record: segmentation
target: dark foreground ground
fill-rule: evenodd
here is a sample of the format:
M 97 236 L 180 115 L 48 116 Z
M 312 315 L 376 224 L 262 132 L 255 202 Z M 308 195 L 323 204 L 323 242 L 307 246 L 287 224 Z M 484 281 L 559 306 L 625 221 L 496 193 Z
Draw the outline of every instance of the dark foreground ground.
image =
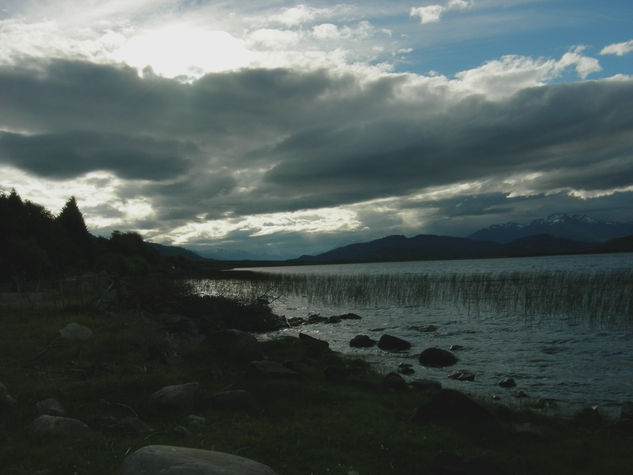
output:
M 591 413 L 574 420 L 546 418 L 537 414 L 481 405 L 457 393 L 428 386 L 412 387 L 395 376 L 376 375 L 361 361 L 349 360 L 329 350 L 327 344 L 307 338 L 288 338 L 263 343 L 228 328 L 257 329 L 278 324 L 262 302 L 249 307 L 218 300 L 167 299 L 163 296 L 132 298 L 121 288 L 115 301 L 95 305 L 41 302 L 18 303 L 6 301 L 0 308 L 0 433 L 0 472 L 4 474 L 116 474 L 125 456 L 146 445 L 162 444 L 217 450 L 250 458 L 268 465 L 279 474 L 295 474 L 558 473 L 633 473 L 633 424 L 632 420 L 605 421 Z M 55 414 L 62 410 L 65 417 L 81 420 L 87 427 L 60 434 L 37 430 L 33 423 L 43 413 Z M 154 394 L 163 387 L 184 384 L 188 394 L 172 399 Z M 58 332 L 72 322 L 88 327 L 93 335 L 68 332 L 65 338 Z M 55 398 L 63 408 L 44 407 L 37 402 Z

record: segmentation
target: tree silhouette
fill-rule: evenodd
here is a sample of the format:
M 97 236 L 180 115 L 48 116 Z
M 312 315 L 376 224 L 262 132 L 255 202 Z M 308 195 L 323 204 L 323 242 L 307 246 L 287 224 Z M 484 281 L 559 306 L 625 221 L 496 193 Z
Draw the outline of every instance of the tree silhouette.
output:
M 84 267 L 92 262 L 94 255 L 94 248 L 91 236 L 87 229 L 83 216 L 78 207 L 75 197 L 73 195 L 67 202 L 57 217 L 55 221 L 62 227 L 66 234 L 68 243 L 74 247 L 65 249 L 68 258 L 70 262 L 77 266 Z

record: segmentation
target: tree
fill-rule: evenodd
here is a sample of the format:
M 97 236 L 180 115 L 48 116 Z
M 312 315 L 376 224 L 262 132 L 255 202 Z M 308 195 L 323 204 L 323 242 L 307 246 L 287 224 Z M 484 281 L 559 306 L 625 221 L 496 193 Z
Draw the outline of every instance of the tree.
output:
M 76 265 L 84 265 L 90 263 L 94 257 L 94 249 L 91 235 L 88 231 L 82 214 L 77 205 L 76 199 L 73 195 L 65 205 L 55 220 L 64 230 L 67 236 L 69 242 L 75 249 L 69 249 L 72 262 Z

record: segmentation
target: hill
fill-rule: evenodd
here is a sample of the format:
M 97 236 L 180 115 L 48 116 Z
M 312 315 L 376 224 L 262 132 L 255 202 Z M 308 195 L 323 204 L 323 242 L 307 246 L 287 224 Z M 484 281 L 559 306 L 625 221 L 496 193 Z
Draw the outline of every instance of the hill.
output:
M 625 223 L 607 222 L 591 218 L 584 215 L 570 215 L 563 213 L 559 214 L 553 214 L 544 219 L 538 219 L 526 224 L 511 222 L 500 224 L 496 224 L 480 230 L 468 236 L 469 238 L 506 244 L 518 239 L 536 235 L 548 235 L 573 241 L 590 242 L 602 242 L 627 235 L 633 234 L 633 223 Z

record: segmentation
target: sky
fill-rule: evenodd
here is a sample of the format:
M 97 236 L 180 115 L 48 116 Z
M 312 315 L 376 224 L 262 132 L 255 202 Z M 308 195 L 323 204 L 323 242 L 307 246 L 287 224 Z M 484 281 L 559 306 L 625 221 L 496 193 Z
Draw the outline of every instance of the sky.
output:
M 75 196 L 91 233 L 107 236 L 114 230 L 140 232 L 147 241 L 186 247 L 204 254 L 227 257 L 290 258 L 395 234 L 438 234 L 465 236 L 491 224 L 534 220 L 555 213 L 583 214 L 609 221 L 633 221 L 633 3 L 629 0 L 444 0 L 333 2 L 162 0 L 0 0 L 0 193 L 16 189 L 20 195 L 57 213 L 70 196 Z

